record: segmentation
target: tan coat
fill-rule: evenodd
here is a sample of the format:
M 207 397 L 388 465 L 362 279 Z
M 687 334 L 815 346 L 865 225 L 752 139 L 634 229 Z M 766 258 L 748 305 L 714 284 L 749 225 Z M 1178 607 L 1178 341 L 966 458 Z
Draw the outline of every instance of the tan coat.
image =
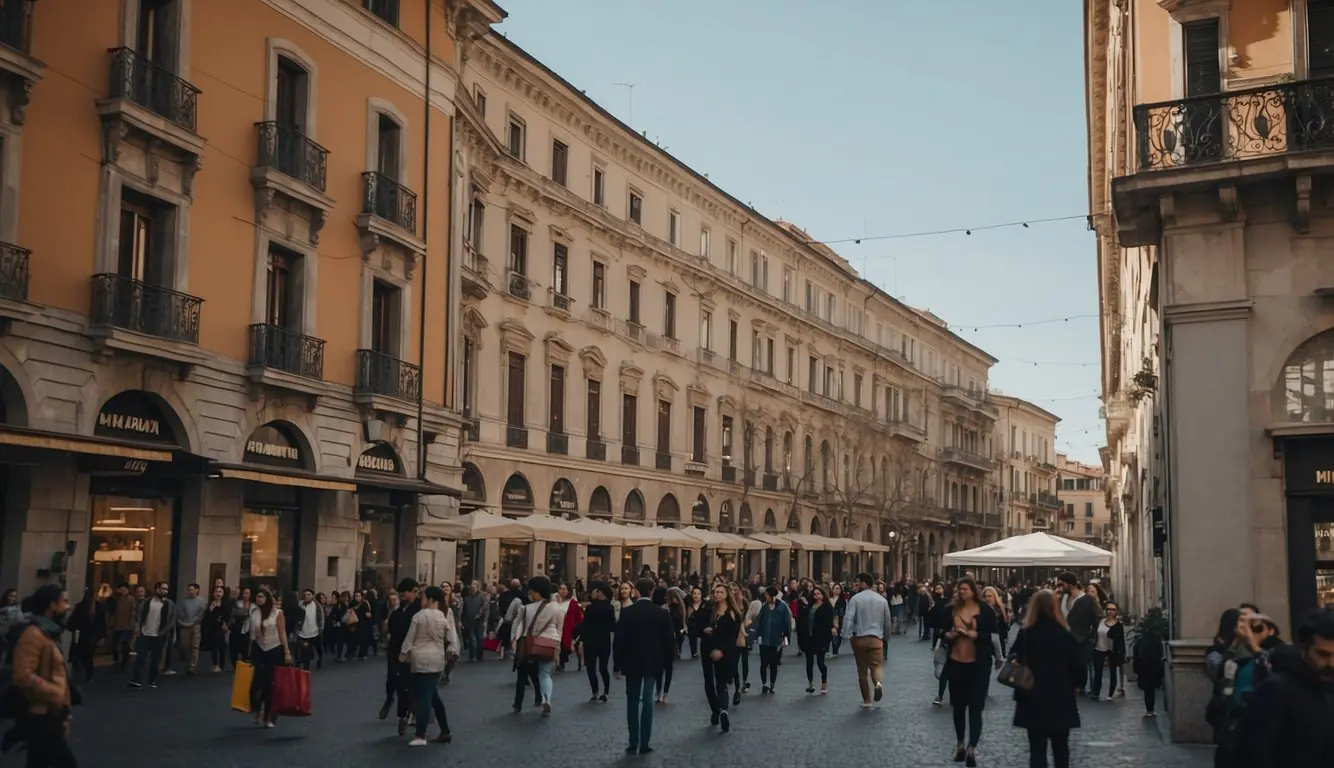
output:
M 60 711 L 70 705 L 70 692 L 66 674 L 65 660 L 58 646 L 49 636 L 36 626 L 30 626 L 22 632 L 13 652 L 13 684 L 25 692 L 31 714 L 46 714 Z

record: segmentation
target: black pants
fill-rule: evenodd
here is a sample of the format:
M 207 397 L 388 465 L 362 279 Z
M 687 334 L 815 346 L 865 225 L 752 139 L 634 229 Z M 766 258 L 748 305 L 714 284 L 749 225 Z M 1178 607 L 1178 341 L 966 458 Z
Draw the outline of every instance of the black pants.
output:
M 97 639 L 91 632 L 84 630 L 79 633 L 79 638 L 72 648 L 71 665 L 76 672 L 81 670 L 86 681 L 92 681 L 94 673 L 94 655 Z
M 386 703 L 393 701 L 397 695 L 397 717 L 401 719 L 406 718 L 411 710 L 412 697 L 409 691 L 412 679 L 409 664 L 398 661 L 395 655 L 388 655 L 388 659 L 385 687 Z
M 692 658 L 698 656 L 698 638 L 692 634 L 689 638 L 689 642 L 690 650 Z
M 673 664 L 671 659 L 668 659 L 656 680 L 656 688 L 659 696 L 666 696 L 669 692 L 673 676 Z
M 778 670 L 779 659 L 781 655 L 781 647 L 760 646 L 760 677 L 762 685 L 772 686 L 776 681 Z
M 322 640 L 320 635 L 310 639 L 298 638 L 298 642 L 300 657 L 300 666 L 306 670 L 310 670 L 312 661 L 318 659 L 318 664 L 322 665 L 323 655 Z
M 1069 739 L 1069 730 L 1051 731 L 1040 731 L 1028 729 L 1028 736 L 1030 751 L 1029 768 L 1047 768 L 1047 743 L 1050 742 L 1055 768 L 1069 768 L 1070 762 Z
M 534 706 L 540 706 L 541 692 L 538 676 L 537 664 L 533 662 L 526 662 L 520 661 L 515 665 L 516 673 L 515 696 L 513 705 L 516 710 L 522 707 L 525 690 L 528 684 L 532 684 L 536 697 Z
M 1144 701 L 1146 713 L 1147 712 L 1151 713 L 1155 711 L 1156 693 L 1156 688 L 1150 688 L 1144 691 Z
M 750 649 L 748 646 L 738 647 L 734 654 L 735 662 L 735 683 L 739 691 L 743 684 L 748 683 Z
M 603 695 L 609 694 L 610 677 L 608 667 L 611 649 L 608 645 L 592 646 L 584 644 L 585 667 L 593 695 L 599 695 L 598 677 L 600 673 L 602 684 L 601 690 Z
M 728 685 L 734 678 L 734 672 L 729 654 L 724 652 L 723 658 L 716 662 L 711 659 L 707 653 L 701 656 L 702 667 L 704 678 L 705 693 L 713 714 L 727 711 L 729 700 Z
M 989 679 L 990 667 L 978 661 L 963 663 L 949 659 L 944 669 L 948 676 L 953 718 L 957 741 L 964 744 L 966 735 L 968 747 L 977 747 L 982 729 L 982 711 L 985 704 Z
M 271 711 L 275 668 L 284 661 L 283 647 L 279 645 L 267 652 L 256 648 L 252 654 L 251 662 L 254 666 L 254 677 L 251 689 L 252 709 L 269 722 L 276 721 L 276 717 Z
M 247 656 L 250 643 L 248 635 L 239 631 L 231 631 L 229 639 L 230 659 L 233 670 L 239 660 L 248 660 Z
M 1107 667 L 1107 663 L 1111 652 L 1092 651 L 1093 679 L 1091 693 L 1095 699 L 1101 695 L 1104 668 L 1106 668 L 1110 678 L 1108 690 L 1108 697 L 1112 696 L 1117 690 L 1119 669 L 1115 666 Z
M 226 655 L 227 647 L 220 634 L 214 641 L 210 648 L 212 666 L 220 669 L 224 668 L 226 661 Z
M 65 720 L 62 716 L 44 715 L 24 715 L 18 724 L 21 730 L 27 733 L 26 750 L 28 755 L 26 764 L 27 768 L 77 768 L 77 763 L 64 733 Z
M 817 663 L 821 674 L 821 683 L 826 685 L 828 677 L 825 654 L 824 652 L 817 653 L 809 651 L 805 653 L 806 663 L 806 673 L 809 684 L 813 684 L 813 675 L 814 667 Z
M 409 673 L 415 706 L 415 735 L 419 738 L 425 738 L 431 715 L 433 710 L 442 734 L 450 734 L 445 707 L 439 695 L 438 680 L 440 676 L 438 673 Z M 400 700 L 406 699 L 406 696 L 401 696 Z

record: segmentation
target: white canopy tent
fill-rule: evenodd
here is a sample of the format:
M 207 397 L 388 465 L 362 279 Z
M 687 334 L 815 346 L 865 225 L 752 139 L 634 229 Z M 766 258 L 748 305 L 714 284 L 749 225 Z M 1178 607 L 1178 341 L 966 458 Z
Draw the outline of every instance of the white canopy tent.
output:
M 1035 532 L 1006 539 L 976 548 L 944 555 L 943 562 L 946 566 L 1005 567 L 1110 567 L 1113 556 L 1111 552 L 1086 544 L 1040 532 Z

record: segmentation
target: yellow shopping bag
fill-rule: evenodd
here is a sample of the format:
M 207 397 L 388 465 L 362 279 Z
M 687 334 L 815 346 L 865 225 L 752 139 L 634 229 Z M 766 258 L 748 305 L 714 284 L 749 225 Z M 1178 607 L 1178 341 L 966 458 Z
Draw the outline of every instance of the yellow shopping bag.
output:
M 251 687 L 254 675 L 254 667 L 248 662 L 240 661 L 236 665 L 231 697 L 231 709 L 243 713 L 251 713 Z

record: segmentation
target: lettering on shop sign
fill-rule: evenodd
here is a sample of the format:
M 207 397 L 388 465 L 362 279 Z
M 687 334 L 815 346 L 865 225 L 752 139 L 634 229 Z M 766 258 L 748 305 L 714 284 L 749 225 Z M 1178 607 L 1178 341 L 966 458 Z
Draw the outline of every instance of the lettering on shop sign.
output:
M 98 428 L 126 432 L 132 432 L 142 435 L 161 436 L 161 427 L 159 419 L 124 414 L 104 412 L 98 415 Z
M 402 464 L 392 447 L 384 443 L 379 443 L 369 448 L 358 457 L 356 467 L 357 471 L 385 474 L 402 475 Z
M 1315 473 L 1315 480 L 1316 484 L 1334 484 L 1334 470 L 1317 470 Z
M 99 436 L 120 439 L 127 439 L 177 445 L 179 437 L 175 432 L 166 412 L 153 394 L 139 390 L 125 390 L 108 399 L 99 409 L 94 426 L 94 433 Z
M 295 428 L 285 422 L 274 421 L 265 424 L 253 431 L 245 443 L 244 460 L 249 463 L 295 467 L 301 467 L 303 463 L 302 449 L 294 433 Z
M 296 447 L 287 445 L 277 445 L 256 440 L 249 440 L 246 446 L 246 453 L 254 456 L 291 461 L 299 461 L 300 453 Z
M 360 469 L 384 472 L 394 472 L 396 469 L 396 464 L 394 460 L 387 457 L 375 456 L 368 454 L 362 454 L 359 458 L 357 466 Z

